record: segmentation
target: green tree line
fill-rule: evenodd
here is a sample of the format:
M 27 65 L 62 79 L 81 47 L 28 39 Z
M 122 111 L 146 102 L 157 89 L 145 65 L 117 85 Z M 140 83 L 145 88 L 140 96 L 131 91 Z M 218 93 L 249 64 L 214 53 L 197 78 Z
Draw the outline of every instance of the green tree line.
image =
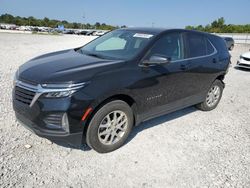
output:
M 3 23 L 14 24 L 18 26 L 29 26 L 48 27 L 55 28 L 59 25 L 64 25 L 65 28 L 82 29 L 93 29 L 108 30 L 112 30 L 118 28 L 118 27 L 110 25 L 108 25 L 104 23 L 100 23 L 98 22 L 93 25 L 92 25 L 89 23 L 84 24 L 75 22 L 72 23 L 65 20 L 60 20 L 50 19 L 46 17 L 43 19 L 38 19 L 31 16 L 30 17 L 26 17 L 14 16 L 10 14 L 2 14 L 0 17 L 0 23 Z
M 225 24 L 225 19 L 222 17 L 218 19 L 212 22 L 212 23 L 205 26 L 201 25 L 197 26 L 186 26 L 186 29 L 192 30 L 196 30 L 205 32 L 216 33 L 250 33 L 250 24 L 243 25 Z

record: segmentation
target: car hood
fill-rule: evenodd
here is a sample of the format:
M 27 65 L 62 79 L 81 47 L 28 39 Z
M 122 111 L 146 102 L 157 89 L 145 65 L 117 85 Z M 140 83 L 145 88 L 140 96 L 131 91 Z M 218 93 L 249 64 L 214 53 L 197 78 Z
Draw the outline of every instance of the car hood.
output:
M 250 58 L 250 52 L 245 52 L 247 53 L 243 53 L 241 56 L 248 58 Z
M 43 55 L 30 60 L 26 63 L 21 66 L 18 71 L 18 79 L 36 84 L 49 83 L 71 83 L 87 81 L 91 80 L 92 77 L 97 74 L 111 69 L 115 69 L 123 65 L 124 61 L 110 60 L 102 59 L 90 56 L 85 55 L 77 52 L 73 49 L 67 50 L 55 52 Z

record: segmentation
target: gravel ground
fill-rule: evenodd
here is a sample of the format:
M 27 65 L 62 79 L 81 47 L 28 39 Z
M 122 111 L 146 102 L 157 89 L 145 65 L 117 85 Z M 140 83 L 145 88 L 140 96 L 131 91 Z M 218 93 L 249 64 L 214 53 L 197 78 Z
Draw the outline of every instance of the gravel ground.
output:
M 48 52 L 80 46 L 90 39 L 82 36 L 50 36 L 26 34 L 12 34 L 0 33 L 0 82 L 1 86 L 0 95 L 0 187 L 250 187 L 250 71 L 237 70 L 232 67 L 225 80 L 226 86 L 221 102 L 215 110 L 210 112 L 201 112 L 192 107 L 166 115 L 144 123 L 140 126 L 135 128 L 127 144 L 116 151 L 106 154 L 99 154 L 92 150 L 86 151 L 75 149 L 66 148 L 50 142 L 33 134 L 17 123 L 11 105 L 11 97 L 12 81 L 15 70 L 26 61 L 35 56 Z M 236 45 L 232 55 L 233 67 L 238 57 L 241 53 L 249 50 L 250 46 Z

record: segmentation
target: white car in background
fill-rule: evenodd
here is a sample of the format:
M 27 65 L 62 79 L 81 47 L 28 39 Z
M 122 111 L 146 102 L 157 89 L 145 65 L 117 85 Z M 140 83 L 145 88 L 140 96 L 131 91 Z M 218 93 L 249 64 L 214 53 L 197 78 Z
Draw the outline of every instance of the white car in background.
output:
M 250 69 L 250 51 L 248 52 L 247 52 L 241 55 L 239 60 L 237 62 L 237 67 L 241 68 L 245 68 Z
M 106 33 L 108 32 L 106 31 L 97 31 L 92 35 L 97 36 L 101 36 L 105 34 Z

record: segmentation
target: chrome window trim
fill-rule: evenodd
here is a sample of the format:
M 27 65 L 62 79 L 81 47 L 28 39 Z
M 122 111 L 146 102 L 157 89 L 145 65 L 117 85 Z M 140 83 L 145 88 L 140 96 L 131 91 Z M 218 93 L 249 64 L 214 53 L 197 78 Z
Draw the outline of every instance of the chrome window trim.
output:
M 188 58 L 179 59 L 179 60 L 170 61 L 170 63 L 175 63 L 185 61 L 199 59 L 212 56 L 217 54 L 218 52 L 217 50 L 211 41 L 207 38 L 206 38 L 208 41 L 212 46 L 214 50 L 213 53 L 207 55 L 194 57 Z M 145 67 L 146 66 L 142 64 L 144 63 L 141 63 L 137 64 L 141 67 Z M 153 66 L 157 66 L 155 65 L 147 65 L 147 67 Z
M 172 61 L 171 62 L 171 63 L 183 61 L 191 60 L 203 58 L 212 56 L 216 54 L 217 54 L 218 51 L 217 50 L 214 46 L 209 39 L 206 38 L 208 41 L 212 46 L 214 50 L 213 53 L 207 55 L 194 57 L 190 58 L 186 58 L 178 60 Z

